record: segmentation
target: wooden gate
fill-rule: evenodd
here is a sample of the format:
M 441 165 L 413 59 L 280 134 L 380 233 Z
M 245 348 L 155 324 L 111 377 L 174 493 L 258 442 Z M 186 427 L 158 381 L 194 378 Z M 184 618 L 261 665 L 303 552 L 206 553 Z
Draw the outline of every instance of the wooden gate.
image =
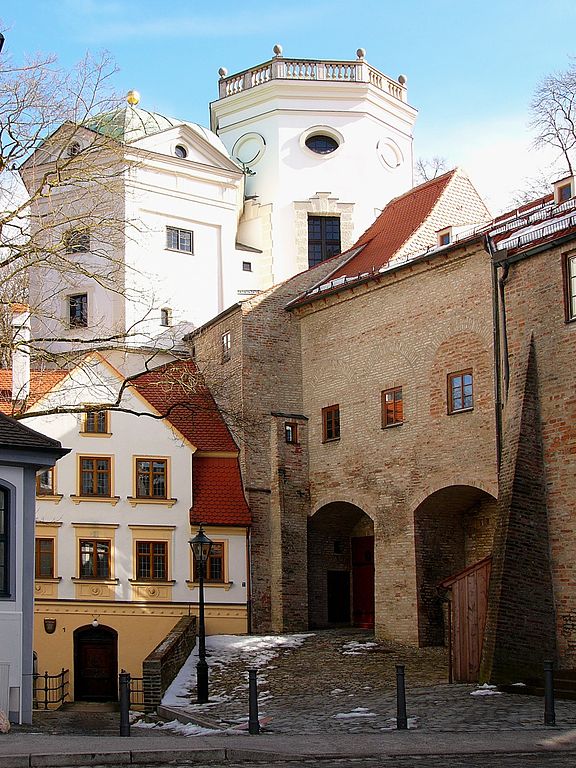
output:
M 488 601 L 488 591 L 491 563 L 491 555 L 444 580 L 440 586 L 450 590 L 449 606 L 451 631 L 449 640 L 452 661 L 453 677 L 455 682 L 474 682 L 478 681 Z
M 74 633 L 74 700 L 103 701 L 113 701 L 118 699 L 117 664 L 117 633 L 112 629 L 101 626 L 94 628 L 90 626 L 78 629 Z

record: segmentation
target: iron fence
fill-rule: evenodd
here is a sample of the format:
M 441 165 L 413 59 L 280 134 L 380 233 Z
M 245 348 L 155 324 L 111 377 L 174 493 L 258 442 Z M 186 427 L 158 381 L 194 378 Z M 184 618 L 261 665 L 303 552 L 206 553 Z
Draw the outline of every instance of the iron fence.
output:
M 54 675 L 35 673 L 33 675 L 33 705 L 35 709 L 57 709 L 61 707 L 69 695 L 69 670 L 62 668 L 61 672 Z

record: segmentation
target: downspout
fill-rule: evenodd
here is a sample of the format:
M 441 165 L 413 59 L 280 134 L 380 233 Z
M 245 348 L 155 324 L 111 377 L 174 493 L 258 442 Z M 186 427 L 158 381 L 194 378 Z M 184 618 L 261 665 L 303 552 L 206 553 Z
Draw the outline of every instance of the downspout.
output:
M 502 386 L 504 386 L 504 394 L 507 395 L 509 378 L 508 344 L 507 335 L 505 301 L 505 293 L 504 289 L 509 270 L 509 265 L 504 263 L 502 275 L 498 276 L 498 265 L 494 259 L 495 253 L 490 236 L 488 234 L 485 239 L 486 249 L 490 255 L 492 268 L 492 302 L 495 381 L 494 380 L 495 397 L 496 456 L 498 472 L 500 471 L 502 447 L 502 415 L 503 407 Z

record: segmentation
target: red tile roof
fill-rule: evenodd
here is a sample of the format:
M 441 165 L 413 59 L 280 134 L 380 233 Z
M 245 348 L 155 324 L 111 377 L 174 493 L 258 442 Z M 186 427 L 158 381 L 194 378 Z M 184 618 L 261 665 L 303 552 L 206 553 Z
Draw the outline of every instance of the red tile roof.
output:
M 193 360 L 173 362 L 160 366 L 138 376 L 131 383 L 131 387 L 135 390 L 161 414 L 166 415 L 166 420 L 170 423 L 199 450 L 210 451 L 237 452 L 237 447 L 210 392 L 202 380 Z
M 330 276 L 331 281 L 343 276 L 350 276 L 372 271 L 385 265 L 418 229 L 430 214 L 444 191 L 457 172 L 457 168 L 416 187 L 391 201 L 376 220 L 353 246 L 354 250 L 361 246 L 361 251 L 344 264 Z
M 201 457 L 193 457 L 193 505 L 190 511 L 190 521 L 194 526 L 202 523 L 213 525 L 246 526 L 251 525 L 251 515 L 243 492 L 241 476 L 237 458 Z
M 44 395 L 48 392 L 67 375 L 68 371 L 64 370 L 32 370 L 30 376 L 30 395 L 26 403 L 26 409 L 34 404 Z M 25 410 L 21 403 L 15 405 L 12 401 L 12 369 L 0 369 L 0 412 L 10 416 L 15 414 Z

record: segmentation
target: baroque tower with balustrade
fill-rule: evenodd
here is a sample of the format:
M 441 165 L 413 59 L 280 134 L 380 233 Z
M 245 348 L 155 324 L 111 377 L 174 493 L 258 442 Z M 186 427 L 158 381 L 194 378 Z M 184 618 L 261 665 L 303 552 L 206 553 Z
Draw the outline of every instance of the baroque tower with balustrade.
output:
M 238 233 L 239 242 L 263 252 L 250 262 L 258 288 L 268 287 L 353 244 L 391 199 L 412 187 L 412 131 L 417 111 L 407 103 L 406 77 L 391 79 L 367 63 L 364 49 L 358 49 L 356 61 L 332 61 L 285 58 L 280 45 L 275 45 L 273 60 L 231 76 L 224 68 L 220 69 L 219 98 L 211 104 L 211 125 L 232 155 L 243 165 L 246 173 L 246 202 Z

